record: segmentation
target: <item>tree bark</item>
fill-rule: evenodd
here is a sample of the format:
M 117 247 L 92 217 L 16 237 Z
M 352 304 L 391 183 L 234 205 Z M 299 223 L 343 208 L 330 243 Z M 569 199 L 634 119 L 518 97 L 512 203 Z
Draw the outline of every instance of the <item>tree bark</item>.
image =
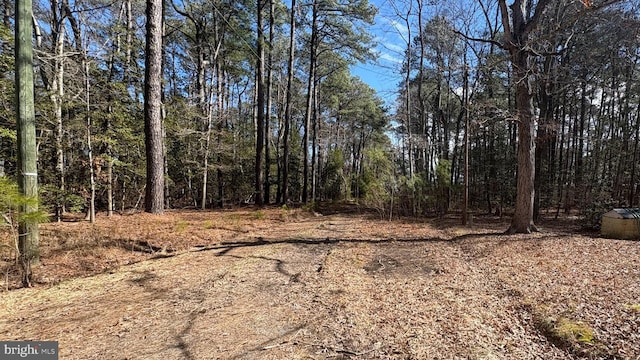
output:
M 316 201 L 317 174 L 318 168 L 318 131 L 319 123 L 318 116 L 319 110 L 318 97 L 319 83 L 314 88 L 313 105 L 312 116 L 311 151 L 311 201 L 314 202 Z
M 89 68 L 89 64 L 86 58 L 86 53 L 83 60 L 85 71 L 85 102 L 86 118 L 87 140 L 87 146 L 90 175 L 90 200 L 88 212 L 88 219 L 91 223 L 95 223 L 95 200 L 96 196 L 95 175 L 92 141 L 92 120 L 90 112 L 90 87 Z
M 217 197 L 217 207 L 222 208 L 224 204 L 224 179 L 222 169 L 222 136 L 224 116 L 223 117 L 224 109 L 224 99 L 228 92 L 223 90 L 227 87 L 223 87 L 223 79 L 224 73 L 219 63 L 217 61 L 216 72 L 216 83 L 218 95 L 217 102 L 217 112 L 219 117 L 216 125 L 217 132 L 216 136 L 217 152 L 217 168 L 216 172 L 217 182 L 217 188 L 218 192 Z
M 264 203 L 269 205 L 271 196 L 270 191 L 270 169 L 271 165 L 270 142 L 270 123 L 272 111 L 273 97 L 273 73 L 272 69 L 273 65 L 273 54 L 275 15 L 275 5 L 273 0 L 269 0 L 269 44 L 268 55 L 267 86 L 267 101 L 265 121 L 264 151 L 265 153 L 264 176 Z
M 307 86 L 307 91 L 306 108 L 304 124 L 302 148 L 303 156 L 303 185 L 301 197 L 302 203 L 307 203 L 308 199 L 309 177 L 309 135 L 312 117 L 314 89 L 316 73 L 316 66 L 317 56 L 316 52 L 317 40 L 317 36 L 318 6 L 317 1 L 314 0 L 312 10 L 312 23 L 310 48 L 309 71 L 309 76 Z
M 160 214 L 164 213 L 164 171 L 161 106 L 162 102 L 161 92 L 162 72 L 162 0 L 147 0 L 146 17 L 147 17 L 146 34 L 145 91 L 144 113 L 145 121 L 145 139 L 147 163 L 146 177 L 145 212 Z
M 412 118 L 411 89 L 411 61 L 412 60 L 407 60 L 407 64 L 405 76 L 406 97 L 405 100 L 406 124 L 407 132 L 407 149 L 408 171 L 408 176 L 411 180 L 414 175 L 413 147 L 412 134 L 412 126 L 411 122 Z M 413 1 L 409 1 L 409 7 L 406 15 L 405 22 L 407 30 L 407 57 L 410 59 L 412 47 L 411 26 L 409 19 L 412 9 L 411 5 Z
M 548 184 L 552 181 L 553 173 L 550 168 L 550 161 L 549 154 L 551 150 L 553 134 L 552 126 L 554 110 L 554 98 L 553 93 L 555 80 L 552 75 L 555 65 L 555 59 L 551 57 L 546 57 L 544 64 L 544 82 L 540 85 L 539 98 L 540 116 L 536 138 L 535 163 L 535 185 L 534 212 L 534 221 L 539 218 L 541 207 L 545 204 L 541 204 L 541 189 L 549 190 Z
M 63 141 L 64 133 L 62 106 L 64 95 L 64 31 L 58 31 L 56 38 L 54 69 L 54 79 L 50 97 L 52 100 L 54 108 L 54 115 L 56 122 L 56 151 L 58 179 L 58 188 L 62 196 L 64 196 L 65 190 L 65 176 L 64 153 Z M 65 211 L 64 201 L 56 205 L 57 209 L 56 213 L 58 217 L 57 221 L 61 221 L 61 218 Z
M 16 68 L 15 77 L 17 115 L 18 171 L 18 183 L 21 194 L 30 198 L 38 198 L 38 188 L 36 132 L 34 100 L 32 24 L 32 0 L 27 0 L 15 1 L 15 64 Z M 31 265 L 39 262 L 39 236 L 37 223 L 31 222 L 20 222 L 19 227 L 18 247 L 20 260 L 23 270 L 23 286 L 31 286 Z M 20 211 L 26 213 L 31 213 L 38 210 L 37 204 L 23 205 Z
M 12 1 L 8 0 L 4 0 L 3 3 L 3 23 L 6 28 L 10 28 L 11 22 L 11 15 Z
M 422 127 L 423 146 L 422 169 L 427 178 L 431 175 L 429 171 L 429 166 L 430 162 L 426 159 L 428 158 L 429 138 L 426 111 L 426 106 L 424 96 L 425 71 L 424 71 L 426 44 L 423 26 L 423 11 L 424 5 L 422 0 L 417 0 L 418 10 L 418 38 L 420 47 L 419 52 L 420 50 L 418 65 L 418 87 L 417 98 L 419 107 L 418 112 L 418 124 Z
M 529 1 L 517 0 L 511 5 L 511 17 L 509 13 L 505 0 L 499 0 L 498 4 L 501 12 L 503 26 L 505 31 L 505 46 L 509 52 L 512 65 L 515 87 L 516 112 L 518 124 L 517 175 L 517 190 L 515 210 L 512 221 L 507 233 L 529 233 L 537 230 L 533 220 L 535 187 L 534 186 L 535 171 L 534 112 L 531 74 L 533 66 L 531 62 L 529 48 L 529 34 L 536 26 L 550 0 L 539 0 L 533 10 Z
M 289 44 L 289 52 L 287 76 L 287 85 L 285 105 L 285 116 L 283 130 L 283 145 L 282 168 L 282 203 L 286 204 L 288 200 L 289 154 L 289 136 L 292 113 L 292 91 L 295 56 L 295 22 L 296 0 L 292 0 L 291 9 L 290 25 Z
M 470 174 L 469 169 L 470 141 L 470 132 L 469 109 L 469 77 L 466 54 L 464 57 L 464 77 L 463 81 L 464 85 L 463 89 L 464 117 L 465 126 L 464 145 L 464 172 L 463 209 L 462 224 L 466 226 L 469 222 L 469 187 L 470 183 L 469 178 Z
M 264 0 L 258 0 L 257 7 L 257 52 L 258 56 L 257 63 L 257 103 L 256 126 L 256 143 L 255 166 L 255 205 L 260 206 L 264 205 L 263 192 L 263 163 L 264 141 L 265 109 L 265 94 L 264 87 L 265 59 L 263 21 L 263 10 Z
M 531 88 L 531 83 L 529 77 L 529 55 L 524 51 L 519 51 L 513 60 L 514 74 L 517 80 L 515 87 L 516 107 L 518 118 L 518 148 L 517 157 L 518 161 L 517 172 L 517 190 L 515 211 L 508 233 L 530 233 L 537 230 L 533 222 L 534 206 L 535 151 L 534 132 L 534 113 Z

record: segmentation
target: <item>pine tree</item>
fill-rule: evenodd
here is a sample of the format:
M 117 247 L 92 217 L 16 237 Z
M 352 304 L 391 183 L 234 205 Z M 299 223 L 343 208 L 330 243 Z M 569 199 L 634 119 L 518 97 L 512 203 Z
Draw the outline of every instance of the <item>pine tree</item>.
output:
M 146 35 L 145 100 L 144 106 L 145 126 L 145 138 L 147 162 L 147 171 L 145 209 L 148 213 L 160 214 L 164 213 L 164 172 L 162 119 L 161 115 L 162 99 L 161 87 L 162 77 L 162 0 L 147 0 L 146 18 L 147 16 Z
M 36 131 L 34 101 L 32 25 L 32 0 L 26 0 L 16 1 L 15 24 L 15 62 L 16 66 L 15 77 L 17 113 L 18 137 L 18 181 L 21 194 L 29 198 L 38 198 Z M 19 230 L 19 245 L 20 259 L 23 270 L 23 286 L 30 286 L 31 274 L 31 264 L 39 262 L 39 237 L 37 223 L 29 222 L 21 222 Z M 21 211 L 28 214 L 37 211 L 37 204 L 27 204 L 23 205 Z

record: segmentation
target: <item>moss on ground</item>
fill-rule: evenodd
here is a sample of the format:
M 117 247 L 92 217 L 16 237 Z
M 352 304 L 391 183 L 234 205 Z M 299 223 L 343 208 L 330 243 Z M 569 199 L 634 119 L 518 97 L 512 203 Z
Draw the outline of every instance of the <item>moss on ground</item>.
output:
M 533 315 L 536 328 L 550 341 L 556 345 L 574 354 L 582 357 L 599 358 L 607 355 L 607 347 L 598 339 L 592 327 L 588 324 L 582 321 L 578 320 L 567 314 L 558 315 L 554 315 L 547 306 L 541 305 L 532 308 Z

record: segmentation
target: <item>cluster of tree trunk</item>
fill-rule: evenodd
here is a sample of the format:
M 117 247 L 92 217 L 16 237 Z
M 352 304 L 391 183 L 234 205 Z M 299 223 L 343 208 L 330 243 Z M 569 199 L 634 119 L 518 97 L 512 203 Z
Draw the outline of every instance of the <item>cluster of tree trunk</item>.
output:
M 417 177 L 428 183 L 437 182 L 437 164 L 451 162 L 449 189 L 439 198 L 451 207 L 461 206 L 500 214 L 503 208 L 513 209 L 512 223 L 507 232 L 535 232 L 534 220 L 543 210 L 602 209 L 612 205 L 631 206 L 637 203 L 635 165 L 637 154 L 631 145 L 637 140 L 632 132 L 616 133 L 615 128 L 634 128 L 638 103 L 633 83 L 637 70 L 637 42 L 631 34 L 638 29 L 638 11 L 633 4 L 620 1 L 577 2 L 573 1 L 502 1 L 465 2 L 465 12 L 453 15 L 444 12 L 438 3 L 392 1 L 393 11 L 409 28 L 407 48 L 404 66 L 405 78 L 400 91 L 403 106 L 399 108 L 402 172 L 408 178 Z M 630 172 L 614 173 L 611 160 L 628 166 Z M 608 147 L 620 141 L 626 144 L 627 153 L 616 153 L 621 147 Z M 420 211 L 423 206 L 419 201 L 408 208 L 412 212 Z M 591 183 L 585 179 L 586 174 L 594 174 Z M 436 14 L 425 21 L 424 13 Z M 635 29 L 625 34 L 621 28 Z
M 637 175 L 640 110 L 638 12 L 632 1 L 504 1 L 466 0 L 450 6 L 440 1 L 390 0 L 387 9 L 406 27 L 404 59 L 395 107 L 390 109 L 371 87 L 349 73 L 352 65 L 373 59 L 373 40 L 366 27 L 373 23 L 377 10 L 365 0 L 256 1 L 198 0 L 161 2 L 157 0 L 85 1 L 53 0 L 34 3 L 17 1 L 14 24 L 6 16 L 0 34 L 0 87 L 12 89 L 8 75 L 15 72 L 16 99 L 0 97 L 4 105 L 0 114 L 0 154 L 3 173 L 16 178 L 25 193 L 35 195 L 40 182 L 43 201 L 59 218 L 67 211 L 85 211 L 93 222 L 96 209 L 108 212 L 139 207 L 156 214 L 169 207 L 221 207 L 227 204 L 282 204 L 357 199 L 387 215 L 442 214 L 457 208 L 501 215 L 504 208 L 514 211 L 510 232 L 535 232 L 534 220 L 543 210 L 567 211 L 616 205 L 634 206 L 638 204 Z M 37 228 L 20 232 L 24 255 L 36 260 Z M 14 48 L 8 41 L 12 25 L 16 33 Z M 31 47 L 35 46 L 37 56 L 32 60 Z

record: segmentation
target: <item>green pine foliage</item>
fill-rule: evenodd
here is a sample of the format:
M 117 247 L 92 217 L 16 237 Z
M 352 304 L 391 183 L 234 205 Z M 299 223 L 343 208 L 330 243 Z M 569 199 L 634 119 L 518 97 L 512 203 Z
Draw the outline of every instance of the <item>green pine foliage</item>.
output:
M 363 203 L 367 206 L 376 210 L 382 218 L 386 218 L 387 214 L 391 211 L 392 201 L 392 196 L 394 196 L 395 184 L 393 163 L 389 152 L 379 147 L 366 149 L 364 156 L 364 171 L 358 178 L 358 185 Z
M 333 201 L 344 199 L 346 190 L 346 180 L 344 176 L 344 167 L 345 161 L 343 152 L 339 149 L 332 149 L 329 153 L 323 170 L 321 174 L 321 183 L 323 184 L 322 193 L 325 199 Z
M 20 223 L 42 223 L 49 220 L 48 213 L 42 209 L 37 198 L 26 197 L 20 193 L 16 182 L 7 177 L 0 177 L 0 224 L 4 229 L 0 246 L 0 254 L 6 258 L 14 258 L 17 262 L 19 253 L 18 250 L 18 229 Z M 26 206 L 38 206 L 39 210 L 37 211 L 26 213 L 19 210 Z
M 469 140 L 469 201 L 473 211 L 495 214 L 510 213 L 516 194 L 517 127 L 514 92 L 515 81 L 505 50 L 488 42 L 466 41 L 459 33 L 500 42 L 500 23 L 485 27 L 483 16 L 467 30 L 453 12 L 426 15 L 419 30 L 414 15 L 409 15 L 412 38 L 403 39 L 394 57 L 404 59 L 388 71 L 399 78 L 397 94 L 379 94 L 350 72 L 360 61 L 373 59 L 376 51 L 368 28 L 377 12 L 366 0 L 320 4 L 317 44 L 311 44 L 311 2 L 305 1 L 295 9 L 296 31 L 291 106 L 292 117 L 287 140 L 283 138 L 289 47 L 289 3 L 276 1 L 273 40 L 269 45 L 273 86 L 269 135 L 272 196 L 282 187 L 284 142 L 288 142 L 288 200 L 296 205 L 302 197 L 304 151 L 311 155 L 315 144 L 315 160 L 309 156 L 309 180 L 315 180 L 315 202 L 352 200 L 380 211 L 381 215 L 436 215 L 459 210 L 463 199 L 465 134 Z M 144 35 L 136 21 L 144 17 L 144 2 L 131 1 L 131 15 L 123 4 L 89 0 L 63 16 L 57 8 L 36 6 L 35 11 L 42 35 L 36 54 L 35 97 L 38 144 L 38 173 L 43 204 L 56 211 L 83 211 L 88 202 L 90 166 L 95 170 L 97 210 L 106 210 L 108 182 L 112 181 L 115 210 L 131 209 L 144 203 L 145 159 L 142 105 Z M 551 5 L 556 13 L 568 14 L 560 25 L 544 15 L 534 37 L 543 41 L 531 43 L 533 53 L 556 55 L 533 57 L 534 107 L 538 108 L 537 203 L 540 208 L 570 214 L 579 208 L 587 226 L 596 226 L 601 213 L 615 206 L 638 206 L 640 166 L 638 39 L 627 29 L 639 27 L 638 14 L 615 6 L 574 18 L 574 9 L 561 2 Z M 250 204 L 254 195 L 255 133 L 255 1 L 193 0 L 165 7 L 167 31 L 164 40 L 163 102 L 168 205 L 172 207 L 200 206 L 205 185 L 207 206 Z M 16 178 L 16 152 L 13 29 L 0 24 L 0 173 Z M 313 48 L 317 54 L 311 138 L 306 149 L 303 144 L 310 56 Z M 93 164 L 88 164 L 86 117 L 92 118 Z M 63 25 L 65 40 L 62 56 L 57 55 L 55 25 Z M 89 62 L 90 105 L 87 109 L 83 57 Z M 64 93 L 58 94 L 56 64 L 64 64 Z M 471 102 L 464 104 L 465 68 L 468 72 Z M 58 128 L 55 105 L 60 104 L 62 129 Z M 69 22 L 71 16 L 81 25 L 76 35 Z M 59 171 L 59 149 L 63 154 L 64 171 Z M 565 29 L 566 21 L 576 18 L 576 23 Z M 464 127 L 468 110 L 469 128 Z

